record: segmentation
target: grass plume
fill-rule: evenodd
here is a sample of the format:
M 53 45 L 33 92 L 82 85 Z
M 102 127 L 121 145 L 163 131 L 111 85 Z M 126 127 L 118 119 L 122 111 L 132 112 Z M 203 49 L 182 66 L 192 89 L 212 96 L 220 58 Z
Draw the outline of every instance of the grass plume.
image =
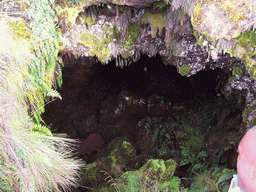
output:
M 18 17 L 13 17 L 4 10 L 0 10 L 0 103 L 0 191 L 27 191 L 31 192 L 44 191 L 71 191 L 73 186 L 75 186 L 78 179 L 78 171 L 83 165 L 80 160 L 73 158 L 73 147 L 77 141 L 71 139 L 48 136 L 31 131 L 35 123 L 29 110 L 31 106 L 29 106 L 28 98 L 32 101 L 37 92 L 37 88 L 33 78 L 30 73 L 29 68 L 33 67 L 33 61 L 36 57 L 31 47 L 30 40 L 27 35 L 28 30 L 18 34 L 14 29 L 14 23 L 18 23 L 23 20 Z M 2 4 L 8 2 L 2 0 Z

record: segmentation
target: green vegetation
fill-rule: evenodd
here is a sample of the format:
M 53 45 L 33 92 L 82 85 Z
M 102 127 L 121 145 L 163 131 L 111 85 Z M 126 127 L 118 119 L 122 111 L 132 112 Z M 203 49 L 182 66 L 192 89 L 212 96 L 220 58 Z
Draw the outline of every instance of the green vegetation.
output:
M 81 4 L 81 1 L 83 0 L 60 0 L 62 4 L 63 3 L 66 4 L 70 6 L 73 6 Z
M 228 1 L 222 0 L 219 3 L 219 9 L 224 11 L 224 13 L 228 15 L 229 20 L 234 23 L 238 23 L 245 19 L 245 8 L 244 10 L 243 6 L 239 6 L 243 3 L 239 3 L 236 1 L 231 1 L 233 0 Z
M 49 101 L 53 97 L 62 98 L 55 89 L 62 84 L 61 73 L 61 68 L 58 57 L 58 37 L 53 19 L 54 19 L 54 1 L 42 0 L 40 1 L 32 0 L 21 9 L 26 11 L 28 17 L 31 22 L 29 24 L 23 19 L 16 17 L 12 17 L 6 12 L 1 10 L 0 29 L 1 46 L 0 53 L 0 78 L 2 83 L 0 86 L 0 138 L 1 143 L 0 168 L 1 175 L 0 182 L 0 191 L 28 191 L 32 192 L 37 191 L 71 191 L 71 188 L 76 185 L 78 171 L 82 165 L 81 162 L 72 158 L 72 148 L 74 141 L 69 139 L 53 137 L 50 130 L 45 126 L 41 125 L 41 115 L 44 111 L 45 102 Z
M 135 44 L 140 35 L 140 30 L 138 25 L 139 24 L 135 22 L 133 23 L 130 22 L 128 26 L 127 35 L 124 40 L 124 44 L 125 50 L 122 54 L 123 58 L 127 58 L 133 55 L 134 54 Z
M 220 98 L 213 102 L 205 101 L 200 101 L 200 104 L 193 103 L 194 109 L 187 111 L 181 106 L 174 106 L 172 111 L 170 113 L 171 117 L 147 117 L 145 124 L 145 128 L 148 133 L 153 133 L 152 141 L 155 142 L 153 151 L 149 153 L 153 155 L 156 151 L 160 156 L 173 158 L 177 162 L 179 166 L 189 165 L 187 172 L 186 178 L 182 178 L 183 181 L 190 180 L 189 184 L 193 183 L 188 191 L 226 191 L 230 183 L 231 176 L 236 172 L 223 168 L 228 166 L 230 162 L 224 154 L 229 150 L 229 141 L 234 141 L 239 140 L 235 132 L 232 132 L 233 135 L 228 131 L 224 120 L 229 113 L 229 109 L 224 108 L 231 105 L 226 103 L 220 99 Z M 226 127 L 226 129 L 220 131 L 215 127 Z M 199 102 L 197 98 L 195 101 Z M 227 175 L 226 169 L 229 173 Z
M 102 31 L 99 32 L 99 34 L 92 34 L 91 32 L 87 31 L 84 32 L 80 35 L 78 43 L 90 48 L 89 55 L 90 56 L 97 56 L 101 63 L 105 63 L 108 62 L 110 55 L 109 43 L 113 41 L 113 39 L 120 40 L 121 32 L 120 33 L 115 25 L 113 25 L 113 26 L 107 23 L 103 23 L 105 24 L 102 24 Z M 130 35 L 126 42 L 128 46 L 131 40 L 133 40 L 134 36 L 135 36 L 134 31 L 130 30 L 131 37 Z
M 61 23 L 62 31 L 62 32 L 72 28 L 73 24 L 76 22 L 76 18 L 78 17 L 80 11 L 78 10 L 81 9 L 79 6 L 72 7 L 64 6 L 63 9 L 60 5 L 56 10 L 58 17 L 58 23 Z
M 203 11 L 204 13 L 204 11 L 201 4 L 197 3 L 194 7 L 194 12 L 192 16 L 191 21 L 193 26 L 196 27 L 200 26 L 200 24 L 201 24 L 204 17 Z
M 88 29 L 92 27 L 91 26 L 95 23 L 96 19 L 96 16 L 94 14 L 90 14 L 86 12 L 81 12 L 83 13 L 80 13 L 78 17 L 76 19 L 76 23 L 79 24 L 86 24 L 88 28 Z
M 97 37 L 97 36 L 92 34 L 89 32 L 83 32 L 80 37 L 80 41 L 77 43 L 80 43 L 86 47 L 90 47 L 89 56 L 97 56 L 99 60 L 103 63 L 108 61 L 109 59 L 110 52 L 108 47 L 108 43 L 106 42 L 107 38 L 105 39 L 101 37 Z
M 153 9 L 159 9 L 159 11 L 163 11 L 166 7 L 167 5 L 165 1 L 161 0 L 162 1 L 155 1 L 153 4 Z
M 80 37 L 79 40 L 81 40 L 77 43 L 80 43 L 86 47 L 90 47 L 94 45 L 94 40 L 93 42 L 94 38 L 94 35 L 92 33 L 88 32 L 83 32 Z
M 142 166 L 139 170 L 135 171 L 128 171 L 121 175 L 119 179 L 118 180 L 117 184 L 121 190 L 122 191 L 135 191 L 133 192 L 148 191 L 149 188 L 153 191 L 166 191 L 170 190 L 176 192 L 180 191 L 179 190 L 180 184 L 180 179 L 177 177 L 173 177 L 173 173 L 175 172 L 176 164 L 176 162 L 172 159 L 165 161 L 161 159 L 150 159 L 146 164 Z
M 162 31 L 165 26 L 166 22 L 166 18 L 165 14 L 166 14 L 165 12 L 161 12 L 157 14 L 151 14 L 151 13 L 147 11 L 147 13 L 146 11 L 141 19 L 141 23 L 146 24 L 150 24 L 151 30 L 151 37 L 154 38 L 156 37 L 157 31 L 159 31 L 159 36 L 163 35 L 162 34 Z
M 127 165 L 128 161 L 134 158 L 136 154 L 136 150 L 135 149 L 128 141 L 128 139 L 121 137 L 119 137 L 112 140 L 111 141 L 108 145 L 106 149 L 107 151 L 105 156 L 100 158 L 99 160 L 87 165 L 85 174 L 83 175 L 82 176 L 82 181 L 81 185 L 85 186 L 89 184 L 93 184 L 94 188 L 99 188 L 106 178 L 105 177 L 100 171 L 103 170 L 107 172 L 112 176 L 115 178 L 119 177 L 122 173 L 122 171 L 123 165 Z M 99 191 L 98 189 L 96 190 Z
M 183 76 L 187 75 L 191 70 L 191 68 L 187 65 L 182 65 L 180 69 L 180 74 Z
M 254 30 L 250 30 L 243 33 L 237 38 L 238 45 L 236 48 L 236 55 L 246 62 L 247 68 L 249 72 L 252 77 L 256 77 L 256 62 L 254 58 L 256 54 L 255 48 L 256 50 L 256 34 Z

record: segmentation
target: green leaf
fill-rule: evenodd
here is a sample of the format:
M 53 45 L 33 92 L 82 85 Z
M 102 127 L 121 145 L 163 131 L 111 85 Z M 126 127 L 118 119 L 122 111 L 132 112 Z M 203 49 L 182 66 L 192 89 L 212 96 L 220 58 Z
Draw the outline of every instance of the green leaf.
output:
M 191 162 L 187 159 L 185 159 L 182 161 L 181 162 L 179 165 L 179 167 L 185 165 L 189 164 Z
M 35 125 L 32 129 L 32 132 L 37 133 L 44 134 L 48 136 L 52 136 L 52 133 L 49 128 L 40 124 Z
M 159 128 L 157 128 L 154 132 L 154 134 L 152 140 L 152 141 L 156 141 L 159 131 Z
M 228 170 L 224 170 L 222 174 L 219 179 L 218 178 L 217 184 L 222 183 L 224 181 L 231 179 L 234 173 L 234 171 L 232 170 L 226 169 Z
M 195 164 L 192 169 L 192 170 L 196 170 L 201 169 L 205 166 L 202 164 Z
M 208 155 L 206 151 L 202 151 L 198 153 L 200 154 L 197 155 L 197 159 L 201 158 L 202 157 L 207 157 Z
M 163 136 L 166 131 L 166 128 L 162 128 L 164 129 L 161 129 L 160 135 L 162 136 L 162 134 Z
M 166 147 L 166 145 L 162 145 L 160 151 L 164 154 L 167 152 Z
M 41 120 L 41 118 L 40 114 L 39 114 L 35 112 L 34 115 L 33 113 L 34 119 L 35 119 L 37 124 L 40 124 Z

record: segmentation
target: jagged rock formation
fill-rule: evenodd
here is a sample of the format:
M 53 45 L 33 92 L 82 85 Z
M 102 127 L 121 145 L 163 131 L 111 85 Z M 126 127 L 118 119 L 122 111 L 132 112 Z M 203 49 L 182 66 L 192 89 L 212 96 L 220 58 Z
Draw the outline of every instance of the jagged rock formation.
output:
M 58 3 L 62 6 L 57 6 L 58 23 L 62 30 L 60 51 L 63 54 L 86 57 L 97 57 L 101 63 L 108 63 L 111 59 L 116 59 L 116 65 L 121 67 L 129 65 L 133 61 L 137 61 L 141 54 L 146 54 L 150 57 L 160 54 L 166 65 L 175 65 L 179 73 L 188 77 L 197 73 L 209 67 L 212 69 L 220 68 L 233 73 L 222 92 L 228 98 L 234 89 L 241 93 L 247 92 L 248 101 L 244 116 L 246 122 L 254 119 L 251 115 L 252 102 L 255 88 L 254 80 L 255 52 L 255 33 L 253 30 L 255 27 L 255 8 L 256 6 L 254 1 L 207 1 L 191 0 L 193 1 L 182 0 L 162 1 L 82 1 L 77 5 L 69 6 L 63 2 Z M 255 123 L 247 124 L 248 128 Z

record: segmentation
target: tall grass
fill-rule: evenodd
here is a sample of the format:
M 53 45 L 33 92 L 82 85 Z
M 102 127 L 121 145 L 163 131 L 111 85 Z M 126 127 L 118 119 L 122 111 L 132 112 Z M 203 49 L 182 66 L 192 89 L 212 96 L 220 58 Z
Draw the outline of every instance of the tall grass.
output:
M 76 141 L 69 139 L 48 136 L 32 131 L 36 123 L 33 117 L 30 105 L 34 105 L 38 104 L 33 101 L 43 99 L 37 97 L 41 90 L 30 70 L 36 64 L 31 61 L 40 60 L 40 55 L 36 55 L 30 43 L 29 29 L 15 31 L 15 26 L 25 27 L 23 20 L 12 12 L 11 16 L 6 9 L 0 11 L 0 152 L 0 191 L 22 191 L 26 192 L 51 191 L 71 191 L 71 188 L 76 185 L 79 169 L 83 166 L 81 162 L 73 157 L 73 152 L 72 147 Z M 47 67 L 41 68 L 41 72 L 47 71 Z M 50 80 L 43 76 L 44 81 Z M 3 3 L 8 1 L 0 1 Z M 37 106 L 33 107 L 37 110 Z

